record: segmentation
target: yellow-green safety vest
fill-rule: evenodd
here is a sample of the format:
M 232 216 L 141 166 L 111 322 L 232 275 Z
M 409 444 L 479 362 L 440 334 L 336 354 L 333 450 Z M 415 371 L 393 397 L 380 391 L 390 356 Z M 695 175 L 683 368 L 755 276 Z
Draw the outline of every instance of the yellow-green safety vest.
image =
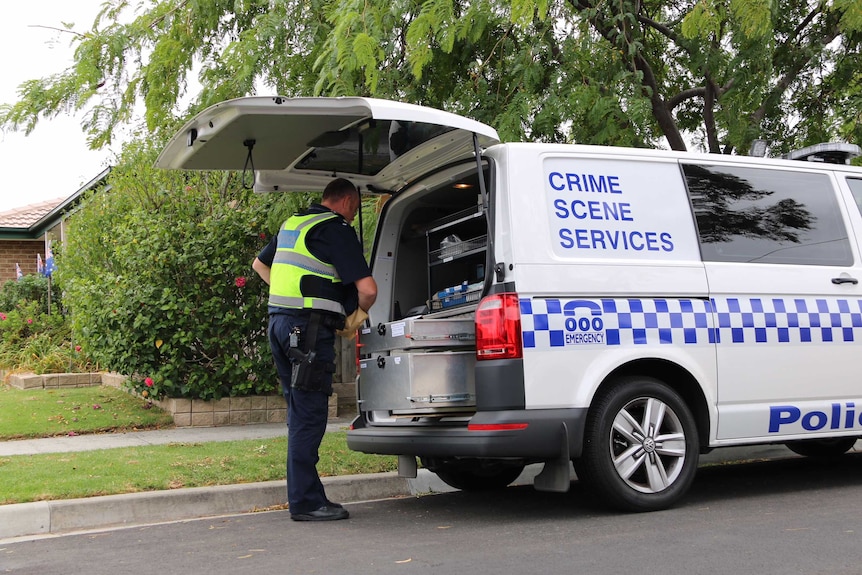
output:
M 276 254 L 271 268 L 269 298 L 269 305 L 280 308 L 325 310 L 345 315 L 342 301 L 342 283 L 334 266 L 318 259 L 309 251 L 306 242 L 307 235 L 312 228 L 324 222 L 340 216 L 331 212 L 292 216 L 287 219 L 279 233 Z

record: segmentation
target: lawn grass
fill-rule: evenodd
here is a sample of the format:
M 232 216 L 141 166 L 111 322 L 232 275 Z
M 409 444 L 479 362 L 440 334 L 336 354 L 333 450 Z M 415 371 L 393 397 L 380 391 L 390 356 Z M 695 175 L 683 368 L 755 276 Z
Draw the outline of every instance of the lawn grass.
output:
M 0 458 L 0 505 L 43 500 L 65 499 L 134 492 L 279 480 L 285 478 L 286 438 L 189 444 L 185 443 L 67 453 L 14 456 Z M 321 448 L 318 469 L 321 476 L 384 472 L 397 469 L 397 459 L 393 456 L 376 456 L 349 451 L 346 444 L 346 432 L 326 433 Z
M 0 440 L 46 437 L 74 433 L 78 434 L 172 427 L 173 421 L 171 415 L 141 399 L 115 388 L 107 387 L 93 387 L 19 390 L 10 386 L 0 386 Z
M 287 439 L 283 438 L 201 443 L 182 443 L 76 452 L 0 457 L 0 504 L 75 498 L 134 492 L 244 483 L 284 479 Z M 171 415 L 119 389 L 107 387 L 22 390 L 0 385 L 0 440 L 144 429 L 173 426 Z M 354 453 L 346 447 L 346 433 L 326 433 L 320 451 L 319 474 L 323 476 L 384 472 L 397 469 L 397 458 Z

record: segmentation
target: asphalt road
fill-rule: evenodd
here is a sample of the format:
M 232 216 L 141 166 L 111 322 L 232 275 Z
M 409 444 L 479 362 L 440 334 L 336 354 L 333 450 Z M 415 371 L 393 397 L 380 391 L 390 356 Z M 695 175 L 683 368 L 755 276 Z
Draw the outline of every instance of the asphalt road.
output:
M 39 539 L 0 545 L 0 573 L 116 575 L 175 574 L 390 574 L 436 573 L 503 574 L 509 573 L 636 574 L 862 574 L 862 454 L 850 454 L 832 463 L 801 458 L 701 468 L 688 498 L 679 507 L 663 512 L 629 515 L 603 511 L 575 482 L 568 494 L 538 493 L 530 487 L 514 487 L 498 493 L 456 493 L 350 504 L 351 520 L 315 524 L 291 523 L 286 510 Z

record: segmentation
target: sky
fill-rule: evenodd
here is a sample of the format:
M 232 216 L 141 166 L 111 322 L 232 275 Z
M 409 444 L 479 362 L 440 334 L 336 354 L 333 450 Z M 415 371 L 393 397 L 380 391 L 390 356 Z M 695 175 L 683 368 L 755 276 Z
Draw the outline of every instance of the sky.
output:
M 69 197 L 108 166 L 111 156 L 111 150 L 89 151 L 81 125 L 81 118 L 62 115 L 50 120 L 42 119 L 30 135 L 26 136 L 21 132 L 0 131 L 0 212 L 52 199 Z M 31 0 L 27 2 L 6 2 L 0 24 L 0 102 L 8 105 L 17 101 L 17 88 L 26 80 L 40 78 L 66 70 L 72 63 L 73 49 L 70 45 L 71 35 L 48 28 L 63 28 L 63 23 L 74 23 L 75 30 L 86 30 L 91 27 L 103 0 Z

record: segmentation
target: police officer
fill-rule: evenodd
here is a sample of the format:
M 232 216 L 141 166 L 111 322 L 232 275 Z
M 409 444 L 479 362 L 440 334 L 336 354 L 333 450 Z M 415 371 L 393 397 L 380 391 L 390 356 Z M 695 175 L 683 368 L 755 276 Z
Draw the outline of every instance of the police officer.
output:
M 341 505 L 328 500 L 316 469 L 319 447 L 325 431 L 328 415 L 328 399 L 332 392 L 336 334 L 352 337 L 367 317 L 367 312 L 376 299 L 377 289 L 356 234 L 350 225 L 360 205 L 360 196 L 356 187 L 346 179 L 338 178 L 327 184 L 320 203 L 288 218 L 275 238 L 262 250 L 253 263 L 253 268 L 269 286 L 269 340 L 288 409 L 288 445 L 287 468 L 288 498 L 291 519 L 299 521 L 323 521 L 345 519 L 350 515 Z

